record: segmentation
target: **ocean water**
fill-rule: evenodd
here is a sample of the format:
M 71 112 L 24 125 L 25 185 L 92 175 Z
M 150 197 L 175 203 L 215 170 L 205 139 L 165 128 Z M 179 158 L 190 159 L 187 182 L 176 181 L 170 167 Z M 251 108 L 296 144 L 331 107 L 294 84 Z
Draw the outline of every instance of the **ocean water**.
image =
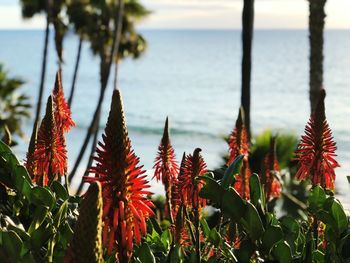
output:
M 201 148 L 209 168 L 214 168 L 221 164 L 221 156 L 226 153 L 227 147 L 222 137 L 230 132 L 234 125 L 240 102 L 240 74 L 241 52 L 240 31 L 170 30 L 150 30 L 142 32 L 148 41 L 148 51 L 138 60 L 126 60 L 120 65 L 119 86 L 123 93 L 127 123 L 133 147 L 147 170 L 152 168 L 153 162 L 161 136 L 165 118 L 169 115 L 172 141 L 179 160 L 184 151 L 190 154 L 196 146 Z M 253 56 L 251 117 L 253 133 L 258 133 L 267 128 L 292 131 L 300 136 L 309 117 L 308 82 L 308 35 L 306 30 L 257 30 L 254 35 Z M 325 87 L 328 94 L 326 100 L 327 116 L 338 146 L 338 159 L 342 167 L 337 170 L 337 189 L 342 197 L 348 199 L 349 186 L 345 176 L 350 173 L 350 52 L 350 31 L 333 31 L 325 32 Z M 23 91 L 31 96 L 33 103 L 37 95 L 40 77 L 43 41 L 43 31 L 0 31 L 0 60 L 13 75 L 22 77 L 26 82 Z M 77 125 L 68 136 L 67 141 L 70 162 L 74 161 L 79 150 L 97 100 L 99 89 L 98 59 L 90 52 L 88 43 L 84 43 L 76 91 L 72 109 L 74 119 Z M 69 94 L 78 42 L 72 33 L 65 38 L 64 49 L 63 84 L 67 96 Z M 53 42 L 51 36 L 47 71 L 45 99 L 53 87 L 57 63 Z M 112 75 L 105 101 L 101 123 L 101 129 L 105 124 L 109 108 L 113 76 Z M 24 159 L 28 138 L 15 148 L 16 153 Z M 153 183 L 155 193 L 161 191 L 161 185 Z M 32 125 L 29 120 L 26 124 L 28 135 Z M 83 172 L 86 164 L 84 162 L 78 171 Z M 81 179 L 77 178 L 75 185 Z

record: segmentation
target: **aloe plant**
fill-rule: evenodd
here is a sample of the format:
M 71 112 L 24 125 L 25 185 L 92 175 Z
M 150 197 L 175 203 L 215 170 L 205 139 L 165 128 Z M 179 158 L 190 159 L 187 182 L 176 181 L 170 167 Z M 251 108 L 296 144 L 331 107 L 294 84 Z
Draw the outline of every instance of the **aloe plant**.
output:
M 98 183 L 91 184 L 82 201 L 79 208 L 79 216 L 74 229 L 74 234 L 67 251 L 65 255 L 65 263 L 74 262 L 84 262 L 99 263 L 104 262 L 103 258 L 102 243 L 102 210 L 103 206 L 101 185 Z
M 0 230 L 0 255 L 5 256 L 11 262 L 59 262 L 63 260 L 63 257 L 73 233 L 72 226 L 76 220 L 79 197 L 70 197 L 64 187 L 56 181 L 52 183 L 51 187 L 43 187 L 33 184 L 24 166 L 21 165 L 9 147 L 0 141 L 0 181 L 2 198 L 0 208 L 0 215 L 1 219 Z
M 66 171 L 66 157 L 61 158 L 64 147 L 56 142 L 63 142 L 65 133 L 73 123 L 57 79 L 53 97 L 49 97 L 45 116 L 40 126 L 38 135 L 33 134 L 25 166 L 20 163 L 8 145 L 0 140 L 0 256 L 10 262 L 158 262 L 296 262 L 349 262 L 350 228 L 349 219 L 340 202 L 334 195 L 335 168 L 339 165 L 334 158 L 336 148 L 325 114 L 325 92 L 322 91 L 316 111 L 312 114 L 294 156 L 297 162 L 294 176 L 310 187 L 301 188 L 307 199 L 303 205 L 304 217 L 297 218 L 293 214 L 281 215 L 271 204 L 275 199 L 288 194 L 289 188 L 281 182 L 276 174 L 280 171 L 278 161 L 284 159 L 284 168 L 290 162 L 278 152 L 288 155 L 296 148 L 289 146 L 279 151 L 276 144 L 278 138 L 264 135 L 251 146 L 250 163 L 255 163 L 255 156 L 264 168 L 246 178 L 244 189 L 249 195 L 242 194 L 238 185 L 250 149 L 246 139 L 242 140 L 242 116 L 238 118 L 237 126 L 231 135 L 230 152 L 234 156 L 222 170 L 220 178 L 215 178 L 214 173 L 207 168 L 200 149 L 196 148 L 192 154 L 184 154 L 179 170 L 175 164 L 169 175 L 170 162 L 174 162 L 174 150 L 170 145 L 167 121 L 156 161 L 156 177 L 162 180 L 168 193 L 167 210 L 172 217 L 155 218 L 155 214 L 164 214 L 164 202 L 152 201 L 149 182 L 137 156 L 132 149 L 125 119 L 121 94 L 118 89 L 113 92 L 111 107 L 104 134 L 96 152 L 96 161 L 89 170 L 90 174 L 82 179 L 92 185 L 82 197 L 70 195 L 57 178 Z M 216 214 L 212 217 L 207 210 L 209 204 Z

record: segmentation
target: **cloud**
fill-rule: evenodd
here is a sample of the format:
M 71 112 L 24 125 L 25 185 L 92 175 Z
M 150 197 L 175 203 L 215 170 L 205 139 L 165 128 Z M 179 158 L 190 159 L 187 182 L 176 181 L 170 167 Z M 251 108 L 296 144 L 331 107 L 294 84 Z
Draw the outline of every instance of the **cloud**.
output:
M 146 7 L 153 11 L 149 18 L 141 23 L 139 27 L 146 28 L 224 28 L 228 29 L 233 28 L 241 28 L 241 13 L 243 5 L 243 0 L 140 0 Z M 307 28 L 308 12 L 308 2 L 305 0 L 255 0 L 255 28 Z M 33 19 L 22 21 L 19 1 L 9 0 L 0 0 L 0 28 L 44 28 L 45 20 L 43 16 L 37 16 Z M 350 9 L 350 0 L 334 0 L 327 2 L 326 7 L 327 18 L 326 19 L 326 27 L 331 28 L 350 28 L 350 21 L 348 13 Z
M 45 20 L 44 16 L 40 15 L 33 17 L 35 18 L 29 19 L 23 19 L 21 13 L 21 9 L 19 5 L 15 5 L 7 4 L 9 5 L 4 5 L 0 7 L 0 28 L 7 29 L 29 29 L 44 28 L 45 24 Z

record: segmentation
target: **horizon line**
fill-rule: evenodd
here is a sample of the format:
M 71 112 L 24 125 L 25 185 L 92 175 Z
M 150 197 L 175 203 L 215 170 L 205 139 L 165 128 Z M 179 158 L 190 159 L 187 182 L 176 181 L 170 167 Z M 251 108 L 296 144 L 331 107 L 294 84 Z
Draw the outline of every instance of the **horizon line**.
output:
M 143 31 L 147 30 L 152 31 L 176 31 L 180 30 L 185 31 L 195 31 L 193 30 L 200 31 L 235 31 L 242 30 L 242 28 L 186 28 L 188 27 L 182 28 L 156 28 L 158 27 L 150 28 L 142 28 L 142 27 L 137 30 Z M 307 28 L 291 28 L 288 27 L 284 28 L 254 28 L 254 31 L 262 31 L 266 30 L 271 31 L 277 31 L 282 30 L 286 31 L 290 30 L 297 31 L 297 30 L 304 31 L 309 29 Z M 0 28 L 0 31 L 45 31 L 45 28 Z M 335 28 L 325 28 L 324 31 L 333 30 L 345 31 L 350 30 L 350 26 L 349 28 L 339 28 L 333 27 Z M 72 29 L 67 32 L 75 31 Z M 49 30 L 53 30 L 51 26 Z

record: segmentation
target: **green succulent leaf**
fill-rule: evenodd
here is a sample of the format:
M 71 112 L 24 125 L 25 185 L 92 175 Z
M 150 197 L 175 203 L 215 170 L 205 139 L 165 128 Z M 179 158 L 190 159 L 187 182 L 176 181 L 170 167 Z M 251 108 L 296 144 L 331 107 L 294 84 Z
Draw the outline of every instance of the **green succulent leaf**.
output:
M 342 246 L 341 247 L 341 254 L 344 259 L 348 261 L 345 262 L 350 262 L 350 234 L 346 235 L 341 241 Z
M 244 156 L 245 155 L 239 155 L 226 170 L 223 177 L 221 184 L 226 190 L 228 187 L 233 185 L 235 181 L 235 175 L 239 173 L 241 169 Z
M 219 246 L 220 242 L 221 242 L 222 238 L 221 236 L 215 228 L 214 228 L 210 230 L 209 237 L 210 242 L 216 246 Z
M 238 259 L 237 262 L 250 262 L 251 258 L 254 253 L 255 249 L 256 251 L 256 246 L 249 240 L 242 240 L 241 245 L 240 243 L 240 248 L 236 253 Z
M 247 231 L 249 236 L 254 240 L 257 240 L 263 236 L 264 230 L 263 224 L 258 212 L 254 206 L 250 203 L 248 201 L 247 206 L 247 207 L 245 211 L 241 220 L 242 225 L 244 226 Z
M 205 184 L 200 191 L 199 195 L 203 198 L 209 199 L 216 203 L 221 204 L 222 200 L 222 194 L 225 189 L 215 180 L 211 177 L 207 176 L 202 176 L 198 178 L 202 180 L 206 183 Z
M 37 206 L 35 210 L 34 215 L 32 219 L 32 222 L 28 230 L 28 231 L 30 234 L 34 232 L 33 231 L 40 227 L 40 226 L 44 221 L 49 211 L 47 207 L 41 206 Z
M 153 228 L 158 235 L 161 235 L 162 234 L 162 230 L 159 224 L 155 218 L 151 217 L 150 220 L 151 223 Z
M 281 220 L 281 226 L 284 233 L 286 235 L 291 237 L 293 241 L 297 239 L 299 235 L 300 231 L 300 226 L 298 222 L 294 219 L 288 216 L 287 217 L 283 217 Z
M 269 226 L 264 233 L 262 239 L 262 245 L 265 251 L 270 251 L 274 244 L 282 240 L 283 240 L 283 232 L 280 226 Z
M 223 212 L 230 216 L 234 221 L 239 222 L 247 208 L 247 203 L 242 199 L 238 193 L 234 188 L 230 187 L 229 189 L 224 191 L 225 192 L 218 193 L 222 198 L 222 202 L 221 206 L 223 210 Z
M 67 200 L 63 202 L 54 218 L 54 226 L 58 229 L 63 222 L 66 217 L 68 206 L 68 202 Z
M 13 171 L 13 177 L 14 183 L 16 190 L 28 198 L 31 192 L 32 186 L 31 180 L 26 169 L 25 170 L 24 166 L 18 165 L 16 165 Z
M 261 206 L 262 203 L 263 205 L 263 198 L 261 185 L 259 177 L 257 174 L 253 173 L 250 177 L 250 185 L 249 183 L 250 189 L 250 196 L 252 204 L 256 207 Z
M 316 213 L 317 211 L 321 210 L 326 200 L 326 194 L 322 187 L 318 186 L 317 186 L 313 188 L 308 198 L 309 205 L 309 209 L 312 213 Z
M 172 254 L 171 252 L 170 263 L 179 263 L 183 262 L 184 257 L 182 247 L 180 245 L 176 245 L 174 248 Z
M 31 235 L 31 246 L 36 250 L 40 250 L 54 234 L 55 232 L 53 228 L 53 226 L 47 225 L 46 226 L 42 225 L 34 231 Z
M 203 217 L 200 221 L 201 226 L 205 237 L 207 238 L 209 237 L 210 229 L 207 222 Z
M 314 250 L 312 254 L 314 262 L 319 263 L 323 263 L 325 259 L 325 254 L 319 250 Z
M 301 232 L 299 223 L 294 219 L 290 217 L 286 216 L 288 217 L 283 217 L 280 221 L 283 232 L 286 240 L 290 246 L 293 253 L 293 255 L 296 251 L 299 243 L 304 244 L 304 241 L 300 240 L 302 238 L 300 232 Z
M 337 230 L 338 228 L 339 233 L 344 233 L 342 232 L 346 231 L 348 224 L 348 220 L 346 215 L 342 206 L 338 200 L 334 199 L 333 203 L 331 207 L 330 213 L 335 221 L 336 225 Z
M 55 204 L 55 199 L 53 195 L 47 188 L 39 186 L 37 186 L 33 188 L 30 195 L 30 201 L 34 204 L 38 206 L 44 206 L 48 208 L 51 212 L 51 210 Z
M 163 233 L 161 235 L 161 241 L 166 251 L 167 250 L 171 247 L 170 246 L 171 242 L 172 244 L 172 236 L 168 228 L 167 230 L 163 231 Z
M 143 243 L 140 247 L 138 253 L 138 259 L 143 263 L 155 263 L 156 261 L 154 256 L 150 248 L 147 243 Z
M 281 240 L 275 244 L 271 250 L 271 255 L 279 262 L 288 263 L 292 262 L 292 256 L 290 247 L 287 243 L 287 242 Z
M 237 222 L 241 219 L 242 213 L 246 207 L 246 203 L 239 195 L 236 190 L 231 187 L 227 189 L 220 185 L 217 181 L 210 177 L 206 176 L 203 176 L 199 178 L 205 182 L 205 184 L 200 191 L 199 195 L 203 198 L 209 199 L 220 206 L 223 212 L 229 216 Z
M 2 232 L 1 238 L 2 238 L 1 246 L 8 254 L 11 258 L 12 262 L 19 262 L 20 256 L 23 246 L 23 242 L 19 236 L 13 231 L 4 231 L 6 232 Z
M 69 199 L 69 195 L 63 185 L 57 181 L 53 181 L 51 187 L 54 193 L 55 193 L 56 199 L 62 199 L 64 201 Z

